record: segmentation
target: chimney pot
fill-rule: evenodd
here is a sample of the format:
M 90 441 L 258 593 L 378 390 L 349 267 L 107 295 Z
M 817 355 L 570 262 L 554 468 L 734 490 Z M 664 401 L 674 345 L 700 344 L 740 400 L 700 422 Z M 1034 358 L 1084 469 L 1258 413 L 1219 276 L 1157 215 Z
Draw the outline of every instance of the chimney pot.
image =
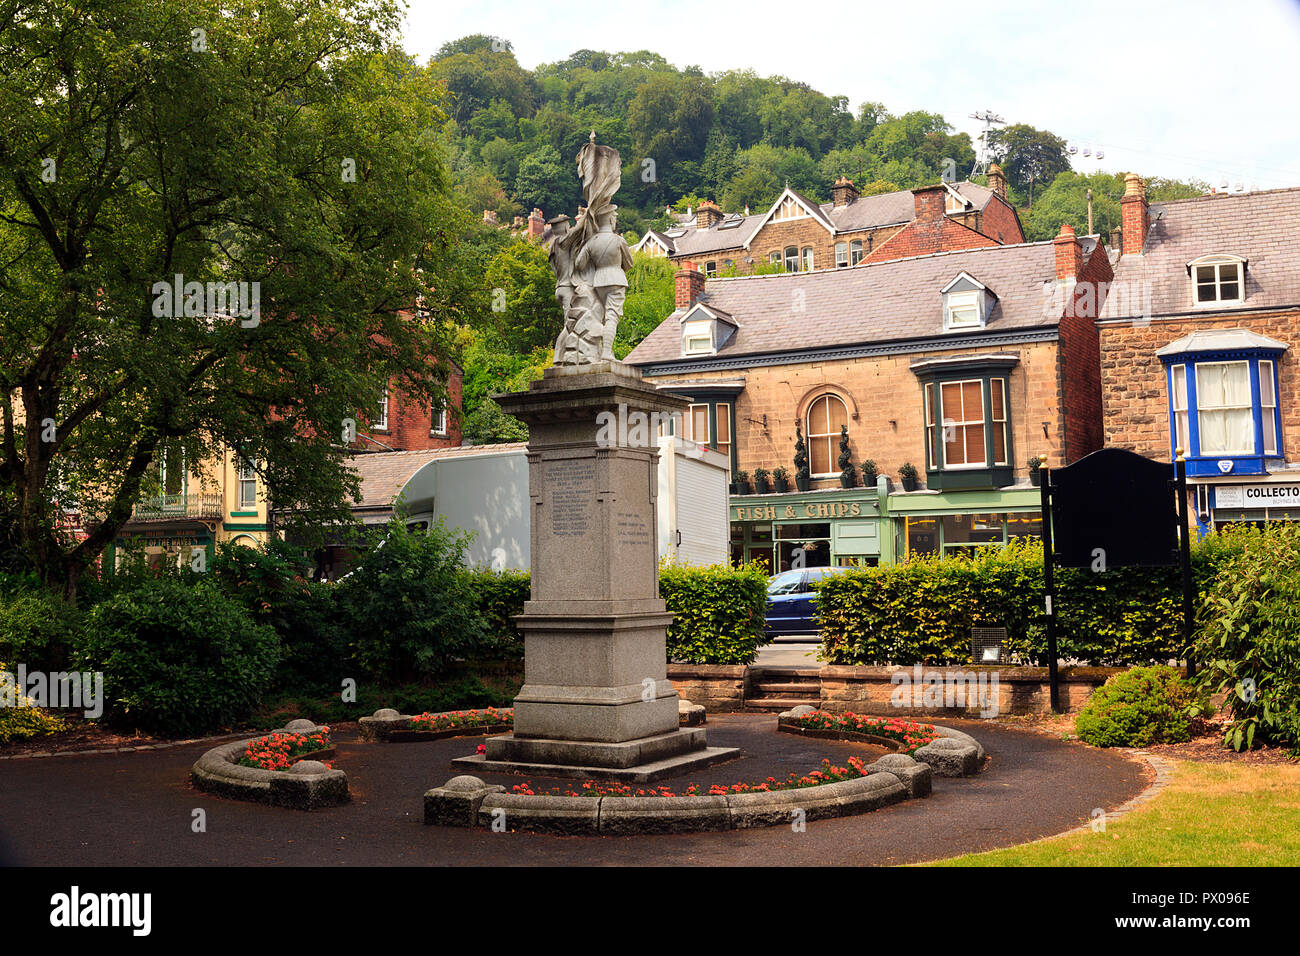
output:
M 832 185 L 833 208 L 852 204 L 859 196 L 859 192 L 852 181 L 841 175 Z

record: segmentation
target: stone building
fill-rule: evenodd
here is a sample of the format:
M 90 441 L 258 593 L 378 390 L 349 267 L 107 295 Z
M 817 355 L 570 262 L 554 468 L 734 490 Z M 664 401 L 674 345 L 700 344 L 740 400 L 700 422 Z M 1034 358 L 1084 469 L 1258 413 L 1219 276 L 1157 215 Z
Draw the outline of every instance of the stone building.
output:
M 1053 241 L 997 245 L 863 263 L 857 268 L 711 279 L 691 268 L 677 273 L 676 310 L 625 359 L 658 386 L 693 400 L 681 426 L 686 436 L 724 452 L 738 470 L 786 468 L 794 488 L 796 423 L 807 440 L 810 476 L 807 491 L 732 495 L 732 557 L 765 559 L 777 571 L 799 558 L 809 565 L 872 563 L 958 549 L 1038 533 L 1039 491 L 1031 483 L 1030 456 L 1067 463 L 1102 446 L 1097 332 L 1093 316 L 1078 308 L 1077 294 L 1111 279 L 1111 263 L 1096 236 L 1079 238 L 1065 225 Z M 844 487 L 839 463 L 841 426 L 847 427 L 853 487 Z M 920 479 L 917 491 L 899 490 L 903 465 L 913 464 Z M 873 459 L 881 479 L 863 488 L 861 464 Z
M 650 230 L 634 248 L 654 256 L 666 256 L 679 264 L 692 263 L 706 276 L 751 274 L 759 264 L 780 264 L 786 272 L 852 267 L 864 263 L 950 250 L 1024 242 L 1024 233 L 1015 210 L 1006 197 L 1006 179 L 997 165 L 990 168 L 988 188 L 968 182 L 940 184 L 861 198 L 852 181 L 842 177 L 832 185 L 832 202 L 817 204 L 788 186 L 765 213 L 726 213 L 709 200 L 665 231 Z
M 1300 341 L 1300 188 L 1242 194 L 1218 194 L 1149 205 L 1141 179 L 1130 174 L 1122 202 L 1120 253 L 1098 320 L 1106 443 L 1166 461 L 1183 448 L 1193 498 L 1191 511 L 1202 531 L 1232 522 L 1298 519 L 1300 513 L 1300 381 L 1290 347 Z

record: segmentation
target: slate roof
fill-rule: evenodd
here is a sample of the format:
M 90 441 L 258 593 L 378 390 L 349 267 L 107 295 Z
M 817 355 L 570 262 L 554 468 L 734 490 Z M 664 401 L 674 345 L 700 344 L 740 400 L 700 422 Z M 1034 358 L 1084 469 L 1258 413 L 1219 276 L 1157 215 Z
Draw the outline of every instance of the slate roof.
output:
M 858 231 L 909 222 L 914 218 L 915 204 L 911 189 L 859 198 L 849 205 L 836 207 L 831 202 L 819 204 L 812 202 L 791 189 L 792 193 L 811 208 L 818 210 L 821 220 L 832 223 L 837 233 Z M 746 216 L 727 217 L 739 225 L 723 229 L 718 222 L 703 231 L 695 227 L 693 219 L 664 231 L 653 231 L 659 240 L 665 243 L 673 256 L 695 256 L 740 249 L 770 212 L 766 210 Z M 986 207 L 994 194 L 992 190 L 969 182 L 953 183 L 954 188 L 973 203 L 973 208 L 978 210 Z M 666 233 L 685 228 L 686 232 L 678 237 L 670 237 Z
M 956 251 L 866 264 L 844 269 L 706 280 L 702 304 L 730 313 L 739 328 L 711 359 L 764 354 L 799 349 L 859 345 L 942 336 L 942 288 L 963 270 L 979 280 L 996 296 L 983 334 L 1056 326 L 1060 315 L 1044 307 L 1052 301 L 1044 292 L 1045 283 L 1055 284 L 1055 259 L 1052 241 Z M 623 360 L 635 365 L 682 360 L 679 320 L 685 309 L 675 310 Z M 945 336 L 960 340 L 961 333 Z M 803 311 L 793 311 L 799 302 Z
M 1172 342 L 1156 351 L 1156 355 L 1160 356 L 1198 352 L 1228 351 L 1250 349 L 1264 350 L 1273 349 L 1284 351 L 1288 349 L 1288 345 L 1275 339 L 1242 329 L 1210 329 L 1195 331 Z
M 1222 194 L 1151 204 L 1151 226 L 1141 255 L 1124 255 L 1116 263 L 1114 281 L 1135 290 L 1151 287 L 1150 313 L 1155 316 L 1182 313 L 1222 313 L 1300 304 L 1300 187 L 1245 194 Z M 1193 291 L 1186 265 L 1194 259 L 1215 254 L 1237 255 L 1247 260 L 1244 304 L 1207 309 L 1193 306 Z M 1100 321 L 1134 316 L 1144 295 L 1116 295 L 1114 286 L 1098 316 Z

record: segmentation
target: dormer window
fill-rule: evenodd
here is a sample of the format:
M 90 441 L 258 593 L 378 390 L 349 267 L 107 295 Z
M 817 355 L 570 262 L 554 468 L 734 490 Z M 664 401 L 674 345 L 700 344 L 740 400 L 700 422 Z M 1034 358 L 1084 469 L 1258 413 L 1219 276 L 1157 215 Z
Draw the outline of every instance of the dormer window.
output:
M 943 326 L 945 331 L 963 331 L 983 328 L 987 319 L 988 305 L 991 295 L 985 286 L 964 271 L 941 290 L 943 301 Z
M 696 354 L 708 354 L 713 352 L 712 322 L 706 320 L 685 323 L 683 327 L 683 353 L 687 355 Z
M 1244 276 L 1245 260 L 1238 256 L 1226 255 L 1211 255 L 1194 260 L 1188 264 L 1187 268 L 1193 284 L 1194 305 L 1199 306 L 1231 304 L 1240 304 L 1244 297 Z
M 700 304 L 696 304 L 681 318 L 682 342 L 682 356 L 697 356 L 714 354 L 728 341 L 737 327 L 735 321 L 726 313 L 720 310 L 712 310 Z

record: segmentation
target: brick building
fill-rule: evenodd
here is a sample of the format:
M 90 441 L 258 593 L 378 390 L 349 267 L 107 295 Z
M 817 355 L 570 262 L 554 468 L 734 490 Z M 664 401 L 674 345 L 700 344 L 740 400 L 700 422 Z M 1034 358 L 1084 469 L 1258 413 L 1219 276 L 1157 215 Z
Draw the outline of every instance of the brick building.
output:
M 356 452 L 411 451 L 456 447 L 462 444 L 462 403 L 463 371 L 456 362 L 447 359 L 447 402 L 434 405 L 414 399 L 403 391 L 395 379 L 389 383 L 375 420 L 369 423 L 359 423 L 357 439 L 351 445 Z
M 832 202 L 816 204 L 788 186 L 765 213 L 725 213 L 709 200 L 666 231 L 650 230 L 634 248 L 682 264 L 690 261 L 707 276 L 751 274 L 759 264 L 781 264 L 787 272 L 854 267 L 863 263 L 951 250 L 1024 242 L 1024 233 L 1015 210 L 1006 197 L 1006 179 L 997 165 L 990 168 L 989 188 L 968 182 L 948 183 L 860 198 L 852 181 L 842 177 L 832 185 Z
M 1038 532 L 1039 489 L 1032 487 L 1028 459 L 1036 455 L 1061 465 L 1101 446 L 1101 403 L 1096 325 L 1077 294 L 1111 278 L 1111 263 L 1096 237 L 1078 238 L 1067 225 L 1053 241 L 978 247 L 861 264 L 859 268 L 711 279 L 690 268 L 678 272 L 676 310 L 625 359 L 660 387 L 689 397 L 693 402 L 682 424 L 686 436 L 724 452 L 738 470 L 787 468 L 793 485 L 796 424 L 807 440 L 811 476 L 806 490 L 732 496 L 733 557 L 767 559 L 773 569 L 787 568 L 800 548 L 808 565 L 886 562 L 917 554 L 945 552 Z M 843 487 L 838 462 L 841 426 L 847 426 L 854 487 Z M 921 479 L 918 491 L 900 491 L 888 478 L 905 464 L 913 464 Z M 862 460 L 875 460 L 881 479 L 872 487 L 862 487 Z M 928 200 L 935 190 L 916 190 Z
M 1202 531 L 1231 522 L 1300 519 L 1300 383 L 1290 345 L 1300 343 L 1300 188 L 1240 195 L 1222 194 L 1149 205 L 1141 179 L 1130 174 L 1122 202 L 1122 230 L 1113 283 L 1098 316 L 1105 443 L 1167 461 L 1180 447 L 1185 453 L 1195 519 Z

